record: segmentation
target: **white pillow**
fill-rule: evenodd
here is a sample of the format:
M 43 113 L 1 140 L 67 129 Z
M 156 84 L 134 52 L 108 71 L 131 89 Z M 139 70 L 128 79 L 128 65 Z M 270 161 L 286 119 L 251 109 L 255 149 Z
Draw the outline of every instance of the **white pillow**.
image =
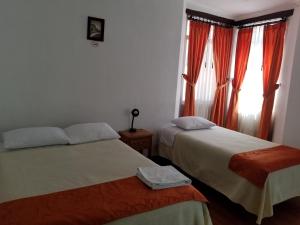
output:
M 178 127 L 187 130 L 188 130 L 207 129 L 211 127 L 216 125 L 216 124 L 204 118 L 200 117 L 193 116 L 190 116 L 186 117 L 182 117 L 175 119 L 172 120 L 172 124 L 173 123 Z
M 111 128 L 108 124 L 104 123 L 86 123 L 84 124 L 78 124 L 65 128 L 65 131 L 69 138 L 69 143 L 72 144 L 77 144 L 95 141 L 101 140 L 114 139 L 119 139 L 120 137 L 118 133 Z
M 4 148 L 9 149 L 27 148 L 32 147 L 37 147 L 42 146 L 53 145 L 68 144 L 68 138 L 65 133 L 61 128 L 53 127 L 33 127 L 29 128 L 24 128 L 8 131 L 3 133 Z

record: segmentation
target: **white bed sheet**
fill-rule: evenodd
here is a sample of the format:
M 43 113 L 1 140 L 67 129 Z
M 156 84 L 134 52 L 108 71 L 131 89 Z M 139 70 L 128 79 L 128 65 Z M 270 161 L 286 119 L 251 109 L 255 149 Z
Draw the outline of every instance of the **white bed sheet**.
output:
M 171 124 L 169 124 L 164 127 L 165 128 L 160 129 L 159 134 L 159 141 L 167 146 L 172 147 L 174 143 L 175 139 L 175 136 L 179 133 L 184 131 L 183 129 L 179 128 L 175 125 Z
M 198 179 L 222 193 L 234 202 L 241 204 L 246 210 L 257 215 L 257 223 L 260 224 L 263 218 L 273 216 L 273 205 L 296 196 L 300 196 L 300 166 L 295 166 L 274 172 L 269 176 L 263 189 L 258 188 L 247 180 L 239 176 L 228 168 L 230 158 L 235 154 L 248 151 L 273 147 L 279 144 L 270 142 L 223 128 L 215 126 L 209 129 L 193 131 L 177 132 L 173 148 L 160 143 L 159 154 L 170 159 L 173 163 L 181 168 L 192 176 Z

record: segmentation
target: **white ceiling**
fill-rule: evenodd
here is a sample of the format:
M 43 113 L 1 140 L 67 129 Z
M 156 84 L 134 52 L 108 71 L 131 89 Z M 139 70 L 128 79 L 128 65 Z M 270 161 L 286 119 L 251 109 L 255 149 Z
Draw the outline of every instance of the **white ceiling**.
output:
M 191 7 L 196 10 L 203 11 L 225 17 L 233 19 L 238 20 L 273 12 L 293 8 L 300 5 L 300 0 L 186 0 L 187 7 Z

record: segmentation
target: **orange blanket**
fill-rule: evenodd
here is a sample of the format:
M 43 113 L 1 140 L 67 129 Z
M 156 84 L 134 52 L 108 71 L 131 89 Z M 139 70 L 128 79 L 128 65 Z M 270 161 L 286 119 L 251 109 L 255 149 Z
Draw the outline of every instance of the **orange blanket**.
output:
M 194 200 L 203 202 L 207 201 L 205 197 L 192 186 L 186 186 L 154 191 L 148 188 L 136 177 L 132 177 L 124 179 L 110 182 L 97 185 L 70 190 L 39 196 L 26 198 L 12 201 L 0 204 L 0 224 L 3 225 L 100 225 L 114 220 L 155 209 L 180 202 L 185 201 Z
M 300 164 L 300 150 L 291 147 L 285 146 L 278 146 L 271 148 L 258 150 L 237 154 L 232 157 L 229 164 L 229 168 L 241 176 L 242 176 L 260 188 L 263 188 L 269 173 L 282 169 L 290 167 L 295 165 Z

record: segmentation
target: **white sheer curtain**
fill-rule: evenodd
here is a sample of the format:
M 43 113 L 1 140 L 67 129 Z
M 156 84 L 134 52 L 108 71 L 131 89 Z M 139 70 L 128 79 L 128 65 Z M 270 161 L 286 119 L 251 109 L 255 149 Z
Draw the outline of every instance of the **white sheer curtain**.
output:
M 239 130 L 240 132 L 255 136 L 260 118 L 261 109 L 263 100 L 263 76 L 262 72 L 263 52 L 263 26 L 253 27 L 253 32 L 250 52 L 249 59 L 245 76 L 239 95 L 238 115 L 239 117 Z
M 210 32 L 207 43 L 203 60 L 201 67 L 200 73 L 196 87 L 196 94 L 195 92 L 196 100 L 196 111 L 197 115 L 208 119 L 210 118 L 211 110 L 213 104 L 216 88 L 216 78 L 215 71 L 213 63 L 213 36 L 214 28 L 212 25 Z
M 210 117 L 211 109 L 214 99 L 215 92 L 216 88 L 216 78 L 215 71 L 213 63 L 213 34 L 214 28 L 212 25 L 210 32 L 207 43 L 203 58 L 203 61 L 201 66 L 200 73 L 195 89 L 196 89 L 195 95 L 196 99 L 196 115 L 209 119 Z M 188 44 L 189 22 L 187 25 L 187 38 L 186 45 L 185 66 L 184 73 L 187 74 L 187 62 L 188 48 Z M 185 99 L 185 89 L 186 83 L 184 79 L 182 79 L 182 101 L 186 100 Z

